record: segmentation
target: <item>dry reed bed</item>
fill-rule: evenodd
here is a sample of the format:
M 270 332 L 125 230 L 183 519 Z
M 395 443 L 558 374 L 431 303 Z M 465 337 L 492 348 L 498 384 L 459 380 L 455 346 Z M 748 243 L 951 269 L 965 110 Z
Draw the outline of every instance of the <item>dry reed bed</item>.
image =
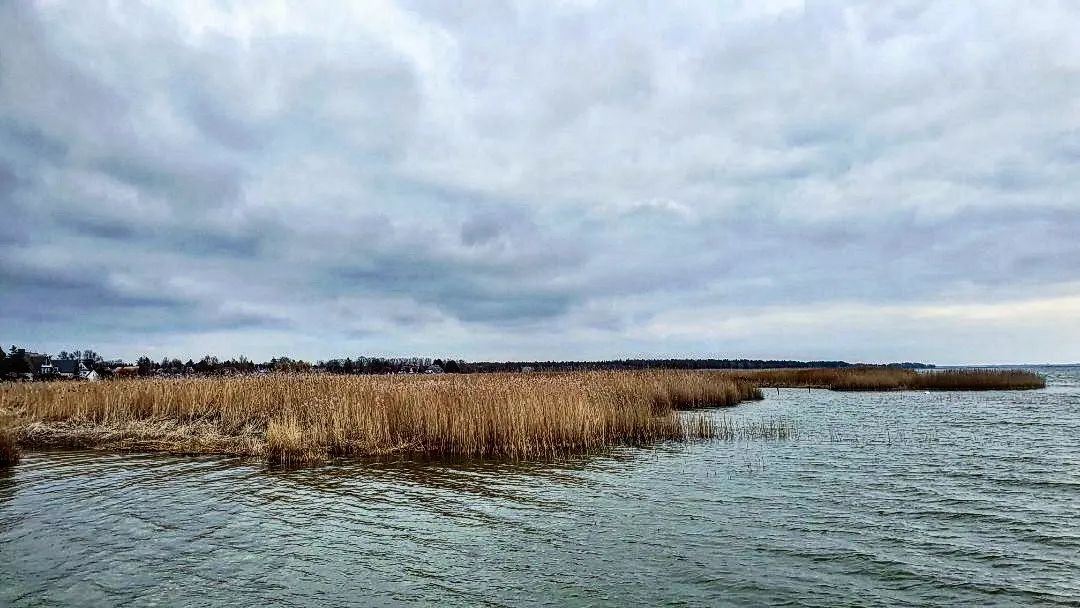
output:
M 676 410 L 713 406 L 729 406 L 762 395 L 751 383 L 718 373 L 667 372 L 596 372 L 553 374 L 497 374 L 424 377 L 386 376 L 341 376 L 305 374 L 219 379 L 131 380 L 96 383 L 40 383 L 7 385 L 0 390 L 0 413 L 5 413 L 18 443 L 28 447 L 71 447 L 258 456 L 277 464 L 312 462 L 336 455 L 375 455 L 398 453 L 476 457 L 545 458 L 618 444 L 717 436 L 718 430 L 710 417 L 680 415 Z
M 970 369 L 921 372 L 905 369 L 883 368 L 852 368 L 830 369 L 811 368 L 807 369 L 784 369 L 738 372 L 727 372 L 733 377 L 744 379 L 763 387 L 800 388 L 824 388 L 846 391 L 873 390 L 1021 390 L 1045 388 L 1045 378 L 1029 371 L 1015 370 Z

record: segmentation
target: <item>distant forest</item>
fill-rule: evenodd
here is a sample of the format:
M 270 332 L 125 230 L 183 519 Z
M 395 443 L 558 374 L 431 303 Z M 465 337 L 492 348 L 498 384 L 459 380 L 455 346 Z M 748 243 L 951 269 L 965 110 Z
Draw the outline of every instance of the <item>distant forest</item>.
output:
M 476 362 L 464 364 L 471 372 L 498 372 L 519 371 L 523 368 L 530 368 L 536 371 L 616 370 L 669 369 L 698 370 L 723 369 L 813 368 L 880 367 L 915 369 L 923 369 L 934 368 L 932 364 L 911 362 L 880 364 L 852 363 L 841 361 L 817 361 L 738 359 L 624 359 L 601 361 L 542 361 L 520 362 Z

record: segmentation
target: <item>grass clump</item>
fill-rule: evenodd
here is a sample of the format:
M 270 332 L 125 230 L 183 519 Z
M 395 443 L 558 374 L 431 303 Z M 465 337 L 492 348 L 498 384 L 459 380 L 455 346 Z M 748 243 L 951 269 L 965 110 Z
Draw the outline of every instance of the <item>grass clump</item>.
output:
M 305 441 L 304 428 L 300 423 L 292 419 L 282 421 L 272 420 L 267 425 L 265 436 L 265 458 L 268 463 L 286 467 L 312 463 L 320 460 L 323 456 L 315 445 Z
M 1046 382 L 1044 377 L 1032 372 L 1021 370 L 1006 370 L 973 369 L 969 370 L 949 370 L 919 374 L 914 387 L 929 390 L 1024 390 L 1045 388 Z
M 730 406 L 749 400 L 762 400 L 763 396 L 759 388 L 750 381 L 737 378 L 732 378 L 725 382 L 718 381 L 716 373 L 681 373 L 677 375 L 661 372 L 639 373 L 643 378 L 651 377 L 655 386 L 650 390 L 655 396 L 655 406 L 660 409 L 689 410 L 700 408 Z
M 758 420 L 748 419 L 733 419 L 725 417 L 716 422 L 717 431 L 715 437 L 728 440 L 785 440 L 798 438 L 799 430 L 796 421 L 787 417 L 772 417 Z
M 12 466 L 19 463 L 21 456 L 20 452 L 16 442 L 15 436 L 11 429 L 5 428 L 0 428 L 0 467 Z
M 22 445 L 259 456 L 271 463 L 288 466 L 318 461 L 330 456 L 375 455 L 402 453 L 457 457 L 546 458 L 613 445 L 715 436 L 716 428 L 702 417 L 690 419 L 676 410 L 712 406 L 729 406 L 762 395 L 750 382 L 717 373 L 661 371 L 653 372 L 597 372 L 423 376 L 348 376 L 317 374 L 289 374 L 224 378 L 142 379 L 119 382 L 10 384 L 0 389 L 0 408 L 11 411 Z

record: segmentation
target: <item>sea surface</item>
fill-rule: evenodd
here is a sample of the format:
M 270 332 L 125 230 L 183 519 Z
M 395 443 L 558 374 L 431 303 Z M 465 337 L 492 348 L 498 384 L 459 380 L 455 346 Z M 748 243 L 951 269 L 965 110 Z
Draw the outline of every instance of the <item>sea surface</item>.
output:
M 499 606 L 889 606 L 900 605 L 993 606 L 1080 605 L 1080 368 L 1046 368 L 1048 389 L 1022 392 L 864 393 L 772 389 L 765 400 L 711 413 L 739 424 L 780 420 L 799 429 L 796 439 L 717 441 L 630 448 L 544 464 L 339 461 L 315 468 L 275 472 L 258 463 L 215 457 L 190 458 L 69 452 L 29 453 L 17 467 L 0 471 L 0 606 L 438 605 Z

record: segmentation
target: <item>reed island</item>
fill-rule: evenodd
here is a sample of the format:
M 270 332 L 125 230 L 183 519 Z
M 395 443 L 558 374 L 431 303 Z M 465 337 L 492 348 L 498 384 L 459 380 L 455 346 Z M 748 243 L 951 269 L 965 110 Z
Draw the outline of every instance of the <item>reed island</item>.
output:
M 716 374 L 663 371 L 659 372 L 593 372 L 554 374 L 485 374 L 422 376 L 349 376 L 322 374 L 280 374 L 229 378 L 137 379 L 90 383 L 60 382 L 9 384 L 0 391 L 0 407 L 18 444 L 27 448 L 64 447 L 251 456 L 282 464 L 313 462 L 333 456 L 367 456 L 400 453 L 459 457 L 545 458 L 612 445 L 711 436 L 715 430 L 706 417 L 681 417 L 676 411 L 698 407 L 734 405 L 745 400 L 762 398 L 759 390 L 748 381 Z

